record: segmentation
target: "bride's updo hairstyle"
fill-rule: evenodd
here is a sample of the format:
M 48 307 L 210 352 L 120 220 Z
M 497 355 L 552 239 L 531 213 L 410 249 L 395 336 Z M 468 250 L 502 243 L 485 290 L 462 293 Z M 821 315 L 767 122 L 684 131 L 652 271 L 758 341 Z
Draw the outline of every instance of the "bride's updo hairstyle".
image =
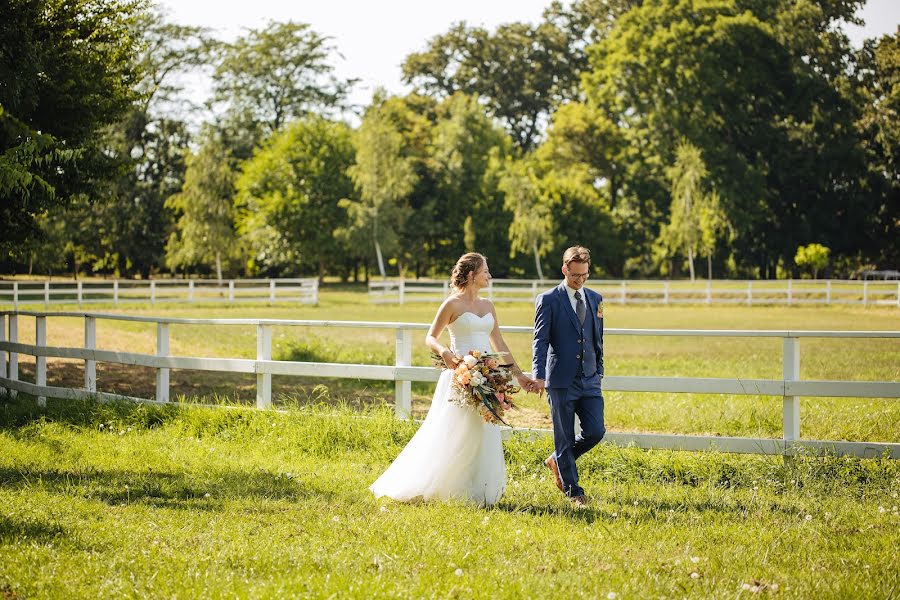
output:
M 471 252 L 465 254 L 458 259 L 451 273 L 450 284 L 453 289 L 457 291 L 461 291 L 469 284 L 469 275 L 477 272 L 486 262 L 486 257 L 479 253 Z

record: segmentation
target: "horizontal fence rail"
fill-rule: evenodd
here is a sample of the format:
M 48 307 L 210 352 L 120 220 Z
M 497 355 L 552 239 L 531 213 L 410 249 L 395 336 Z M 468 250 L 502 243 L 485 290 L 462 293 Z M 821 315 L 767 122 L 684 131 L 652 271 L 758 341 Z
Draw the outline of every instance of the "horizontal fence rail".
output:
M 604 295 L 604 301 L 616 304 L 645 304 L 668 305 L 680 304 L 781 305 L 839 305 L 888 306 L 900 308 L 900 281 L 812 280 L 700 280 L 696 281 L 640 280 L 590 280 L 587 286 Z M 383 303 L 440 302 L 451 292 L 448 281 L 428 280 L 401 280 L 370 281 L 368 288 L 370 303 Z M 534 302 L 537 295 L 558 285 L 559 281 L 542 280 L 493 279 L 482 293 L 495 302 Z
M 198 303 L 221 302 L 233 303 L 256 302 L 278 302 L 285 301 L 312 304 L 318 304 L 319 282 L 317 278 L 274 279 L 186 280 L 169 279 L 151 280 L 73 281 L 0 281 L 0 305 L 7 304 L 16 309 L 21 305 L 79 304 L 103 303 L 117 305 L 125 303 Z
M 256 406 L 261 409 L 272 408 L 272 375 L 395 381 L 395 411 L 398 418 L 409 418 L 411 411 L 411 382 L 436 382 L 441 372 L 433 367 L 412 366 L 413 332 L 425 332 L 430 325 L 412 323 L 310 320 L 170 318 L 78 312 L 3 311 L 0 332 L 0 389 L 34 395 L 43 406 L 47 398 L 108 400 L 120 398 L 168 403 L 170 369 L 247 373 L 256 374 Z M 714 449 L 727 452 L 791 455 L 800 449 L 817 453 L 826 452 L 864 457 L 887 456 L 900 459 L 900 443 L 805 440 L 800 437 L 800 397 L 900 398 L 900 382 L 800 380 L 800 341 L 805 338 L 890 338 L 900 340 L 900 331 L 697 330 L 605 329 L 605 336 L 651 336 L 757 338 L 778 338 L 782 340 L 783 375 L 781 379 L 614 376 L 603 377 L 604 391 L 655 392 L 774 396 L 783 398 L 783 435 L 780 439 L 609 432 L 605 439 L 614 444 L 663 449 L 702 450 Z M 274 327 L 324 327 L 393 330 L 395 335 L 395 360 L 393 365 L 371 365 L 282 361 L 272 360 L 272 332 Z M 220 326 L 255 325 L 257 333 L 256 359 L 171 356 L 169 330 L 172 325 Z M 132 398 L 96 390 L 96 362 L 147 367 L 157 370 L 155 399 Z M 149 354 L 97 348 L 96 322 L 105 320 L 151 323 L 156 325 L 156 354 Z M 48 358 L 84 360 L 84 386 L 80 388 L 53 387 L 46 384 Z M 48 318 L 83 318 L 85 335 L 83 347 L 47 346 Z M 19 380 L 18 360 L 21 354 L 35 356 L 35 383 Z M 23 318 L 35 318 L 35 344 L 19 341 L 19 321 Z M 532 327 L 503 326 L 503 332 L 530 334 Z M 529 434 L 546 435 L 549 431 L 528 429 Z

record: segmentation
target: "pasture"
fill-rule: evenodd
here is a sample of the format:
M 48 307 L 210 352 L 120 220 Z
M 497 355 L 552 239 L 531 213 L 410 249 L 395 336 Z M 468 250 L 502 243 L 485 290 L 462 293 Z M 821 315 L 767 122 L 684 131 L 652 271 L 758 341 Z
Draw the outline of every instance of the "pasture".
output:
M 667 598 L 671 597 L 890 598 L 900 584 L 898 557 L 900 462 L 878 459 L 797 459 L 787 465 L 780 457 L 647 451 L 601 445 L 581 459 L 582 482 L 594 500 L 588 509 L 575 511 L 555 488 L 542 465 L 551 441 L 513 438 L 505 443 L 509 487 L 502 501 L 490 510 L 456 504 L 399 504 L 375 500 L 366 489 L 412 436 L 415 426 L 382 409 L 359 410 L 339 407 L 302 407 L 283 412 L 212 408 L 48 401 L 47 410 L 39 410 L 23 395 L 16 401 L 0 400 L 0 591 L 4 598 L 186 597 L 517 598 Z
M 609 430 L 759 437 L 781 437 L 781 397 L 730 396 L 694 394 L 609 392 L 605 400 Z M 607 375 L 780 378 L 782 369 L 780 339 L 688 338 L 606 336 L 605 359 Z M 900 330 L 900 311 L 894 308 L 814 307 L 619 306 L 606 305 L 606 328 Z M 91 307 L 93 311 L 183 317 L 429 322 L 436 307 L 428 304 L 396 305 L 370 305 L 362 288 L 323 288 L 319 305 L 224 306 L 144 305 L 125 308 Z M 801 405 L 802 437 L 816 439 L 900 442 L 900 402 L 883 399 L 823 399 L 804 399 Z M 276 327 L 273 333 L 274 359 L 371 364 L 393 364 L 394 334 L 388 330 Z M 801 378 L 900 381 L 900 345 L 894 340 L 844 340 L 810 339 L 801 341 Z M 391 382 L 316 379 L 274 376 L 272 381 L 276 406 L 342 402 L 358 406 L 392 403 L 394 390 Z M 171 354 L 184 356 L 254 358 L 256 350 L 255 326 L 219 326 L 173 325 L 170 332 Z M 201 403 L 251 404 L 255 398 L 255 377 L 251 374 L 227 374 L 174 370 L 171 374 L 172 398 Z M 97 367 L 98 390 L 148 398 L 154 396 L 155 370 L 99 363 Z M 97 347 L 151 353 L 155 351 L 155 330 L 153 324 L 100 321 L 97 332 Z M 520 411 L 512 415 L 516 427 L 550 427 L 545 399 L 530 395 L 519 395 Z M 82 345 L 84 332 L 81 319 L 50 318 L 46 338 L 49 345 Z M 81 361 L 48 360 L 48 384 L 80 386 L 83 377 Z M 534 317 L 530 305 L 497 304 L 499 317 L 503 325 L 530 325 Z M 526 334 L 510 334 L 507 339 L 518 362 L 530 371 L 532 339 Z M 423 417 L 430 403 L 430 384 L 413 384 L 413 416 Z M 414 340 L 413 365 L 431 364 L 422 338 Z M 30 343 L 34 338 L 34 319 L 21 318 L 20 339 Z M 33 380 L 33 358 L 20 356 L 23 378 Z
M 583 483 L 593 501 L 587 510 L 575 511 L 555 488 L 541 462 L 551 449 L 549 439 L 531 440 L 517 434 L 504 442 L 509 484 L 502 502 L 488 509 L 455 504 L 397 504 L 373 499 L 367 488 L 413 435 L 416 425 L 392 417 L 392 383 L 274 377 L 276 411 L 255 411 L 253 376 L 174 371 L 171 392 L 182 402 L 164 406 L 50 400 L 42 410 L 26 395 L 0 399 L 0 593 L 4 598 L 51 597 L 542 597 L 626 598 L 683 597 L 886 598 L 899 590 L 900 463 L 883 459 L 776 457 L 624 449 L 602 444 L 579 461 Z M 606 417 L 609 430 L 780 437 L 781 398 L 609 392 Z M 609 336 L 606 340 L 607 374 L 634 375 L 780 377 L 781 349 L 777 339 L 649 338 Z M 900 310 L 859 308 L 639 307 L 607 305 L 605 327 L 727 329 L 900 329 Z M 435 306 L 369 306 L 362 290 L 323 288 L 319 306 L 131 306 L 130 314 L 428 322 Z M 803 438 L 900 441 L 900 406 L 895 399 L 802 399 Z M 900 345 L 894 340 L 814 340 L 801 342 L 803 378 L 897 381 L 900 377 Z M 385 364 L 393 362 L 393 334 L 371 330 L 275 328 L 274 356 L 283 359 Z M 180 326 L 171 329 L 171 352 L 178 356 L 255 357 L 255 328 Z M 152 353 L 156 337 L 149 324 L 102 321 L 97 332 L 98 347 Z M 149 369 L 104 366 L 98 363 L 98 389 L 152 398 L 155 373 Z M 81 319 L 50 318 L 47 338 L 50 345 L 79 345 L 84 339 Z M 514 425 L 549 427 L 544 399 L 523 394 Z M 81 385 L 81 362 L 49 360 L 49 384 Z M 503 325 L 530 325 L 528 305 L 498 304 Z M 516 334 L 507 339 L 520 363 L 530 364 L 530 337 Z M 429 385 L 414 385 L 414 414 L 423 416 L 430 401 Z M 33 319 L 20 319 L 20 340 L 34 340 Z M 416 345 L 413 364 L 429 365 L 425 345 Z M 33 374 L 33 361 L 21 356 L 23 377 Z M 193 406 L 218 403 L 229 408 Z

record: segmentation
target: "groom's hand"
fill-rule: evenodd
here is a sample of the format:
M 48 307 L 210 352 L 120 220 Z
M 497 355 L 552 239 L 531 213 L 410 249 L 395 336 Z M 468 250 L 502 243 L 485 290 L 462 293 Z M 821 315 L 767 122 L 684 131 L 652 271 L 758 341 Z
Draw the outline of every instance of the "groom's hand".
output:
M 545 381 L 542 379 L 535 379 L 532 383 L 530 391 L 537 394 L 542 395 L 545 389 Z

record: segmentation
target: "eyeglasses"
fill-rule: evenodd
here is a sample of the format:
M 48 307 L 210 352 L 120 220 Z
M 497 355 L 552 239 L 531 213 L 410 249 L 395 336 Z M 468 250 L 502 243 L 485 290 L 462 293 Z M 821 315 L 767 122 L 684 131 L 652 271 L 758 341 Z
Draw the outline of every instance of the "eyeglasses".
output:
M 569 275 L 572 279 L 579 280 L 584 280 L 588 278 L 589 277 L 589 273 L 578 274 L 572 273 L 570 271 Z

